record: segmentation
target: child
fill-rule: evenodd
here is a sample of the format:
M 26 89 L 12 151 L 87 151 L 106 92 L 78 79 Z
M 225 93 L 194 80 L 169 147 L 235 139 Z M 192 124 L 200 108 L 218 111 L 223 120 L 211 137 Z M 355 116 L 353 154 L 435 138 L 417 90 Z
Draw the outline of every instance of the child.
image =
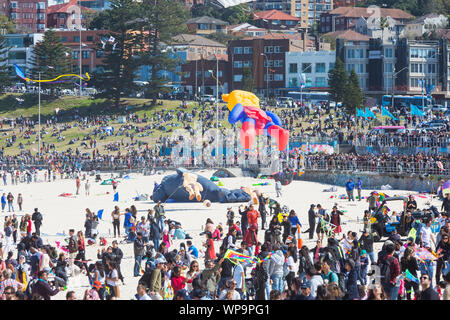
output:
M 214 231 L 212 235 L 213 240 L 217 240 L 220 241 L 222 237 L 222 232 L 223 230 L 221 225 L 219 224 Z
M 163 239 L 163 243 L 167 244 L 166 245 L 166 248 L 169 249 L 172 243 L 171 236 L 170 238 L 169 234 L 167 230 L 164 230 Z
M 360 259 L 360 265 L 361 263 L 360 272 L 360 277 L 361 285 L 366 286 L 367 284 L 367 271 L 369 263 L 368 255 L 367 254 L 366 250 L 362 250 L 361 252 Z

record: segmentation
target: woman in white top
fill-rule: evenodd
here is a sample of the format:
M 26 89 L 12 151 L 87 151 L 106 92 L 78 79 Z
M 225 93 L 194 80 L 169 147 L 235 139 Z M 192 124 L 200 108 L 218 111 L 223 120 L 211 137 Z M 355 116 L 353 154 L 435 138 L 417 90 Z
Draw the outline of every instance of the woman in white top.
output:
M 190 263 L 190 267 L 189 270 L 186 274 L 186 279 L 188 280 L 195 279 L 200 274 L 199 263 L 195 260 L 194 260 Z M 186 289 L 189 293 L 190 292 L 193 290 L 192 282 L 188 282 L 190 281 L 186 282 Z
M 106 284 L 110 289 L 110 295 L 116 298 L 120 298 L 119 283 L 118 272 L 117 268 L 116 263 L 110 261 L 107 263 L 110 270 L 106 277 Z

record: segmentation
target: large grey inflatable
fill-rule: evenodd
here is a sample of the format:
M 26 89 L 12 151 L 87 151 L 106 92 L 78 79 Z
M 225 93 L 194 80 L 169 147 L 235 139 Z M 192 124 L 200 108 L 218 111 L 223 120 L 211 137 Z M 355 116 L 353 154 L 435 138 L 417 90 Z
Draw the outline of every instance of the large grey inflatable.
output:
M 190 172 L 184 168 L 177 169 L 175 174 L 164 177 L 158 186 L 156 183 L 151 198 L 154 202 L 162 201 L 160 202 L 198 202 L 195 198 L 193 200 L 189 200 L 189 194 L 183 186 L 183 173 Z M 197 180 L 203 187 L 201 194 L 202 201 L 207 200 L 214 202 L 230 203 L 233 202 L 247 202 L 251 201 L 251 197 L 241 189 L 230 190 L 219 187 L 207 178 L 197 175 L 198 176 Z

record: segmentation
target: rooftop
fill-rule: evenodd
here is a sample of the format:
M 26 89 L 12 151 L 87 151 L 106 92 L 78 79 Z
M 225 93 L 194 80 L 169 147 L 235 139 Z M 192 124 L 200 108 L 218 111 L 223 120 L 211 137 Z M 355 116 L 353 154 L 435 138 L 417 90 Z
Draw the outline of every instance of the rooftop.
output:
M 350 41 L 368 41 L 371 39 L 370 38 L 366 36 L 352 30 L 339 30 L 341 31 L 330 32 L 325 34 L 324 36 L 329 36 L 335 39 L 344 39 Z
M 430 14 L 425 15 L 417 18 L 407 23 L 408 24 L 413 24 L 424 23 L 426 19 L 435 18 L 439 18 L 441 16 L 445 18 L 445 16 L 441 14 L 430 13 Z
M 200 17 L 192 18 L 186 21 L 186 24 L 197 24 L 201 23 L 208 24 L 223 25 L 227 25 L 230 23 L 211 17 L 207 16 L 204 16 Z
M 73 7 L 80 7 L 84 11 L 90 11 L 94 12 L 96 11 L 89 8 L 81 6 L 78 5 L 78 0 L 70 0 L 69 2 L 61 4 L 54 5 L 48 7 L 46 12 L 47 14 L 58 13 L 67 13 L 69 14 L 76 13 L 74 8 L 70 8 Z
M 368 8 L 356 7 L 340 7 L 329 11 L 329 14 L 352 18 L 357 18 L 361 17 L 368 18 L 374 15 L 374 11 Z M 380 16 L 385 17 L 389 16 L 395 19 L 411 19 L 415 17 L 400 9 L 380 8 Z
M 204 46 L 221 47 L 225 48 L 226 46 L 221 43 L 214 41 L 202 36 L 193 34 L 179 34 L 181 35 L 174 36 L 172 39 L 174 45 L 189 45 Z
M 254 15 L 254 19 L 257 20 L 263 19 L 268 20 L 279 20 L 296 21 L 300 21 L 300 18 L 295 17 L 283 12 L 276 10 L 269 10 L 267 11 L 263 11 L 255 12 Z

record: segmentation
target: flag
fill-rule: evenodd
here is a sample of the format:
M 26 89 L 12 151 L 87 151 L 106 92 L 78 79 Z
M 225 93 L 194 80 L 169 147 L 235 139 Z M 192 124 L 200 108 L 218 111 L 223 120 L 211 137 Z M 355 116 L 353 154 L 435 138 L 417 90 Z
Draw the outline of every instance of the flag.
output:
M 369 109 L 366 106 L 365 110 L 365 114 L 366 118 L 370 118 L 369 117 L 373 119 L 376 119 L 376 117 L 374 113 Z
M 114 42 L 115 40 L 116 39 L 112 36 L 110 36 L 110 39 L 109 37 L 108 42 Z
M 382 107 L 382 116 L 387 116 L 394 120 L 399 120 L 391 114 L 386 108 Z
M 364 112 L 359 108 L 356 108 L 356 116 L 359 117 L 365 117 L 365 116 Z
M 412 104 L 411 105 L 411 115 L 424 116 L 425 116 L 425 114 L 422 110 L 421 112 L 420 109 L 416 106 Z
M 114 199 L 113 202 L 118 202 L 119 200 L 119 195 L 117 191 L 114 195 Z
M 408 279 L 414 282 L 419 283 L 419 281 L 415 276 L 410 273 L 408 269 L 406 269 L 405 274 L 405 279 Z
M 98 219 L 102 219 L 102 215 L 104 210 L 102 209 L 98 211 L 97 214 Z

